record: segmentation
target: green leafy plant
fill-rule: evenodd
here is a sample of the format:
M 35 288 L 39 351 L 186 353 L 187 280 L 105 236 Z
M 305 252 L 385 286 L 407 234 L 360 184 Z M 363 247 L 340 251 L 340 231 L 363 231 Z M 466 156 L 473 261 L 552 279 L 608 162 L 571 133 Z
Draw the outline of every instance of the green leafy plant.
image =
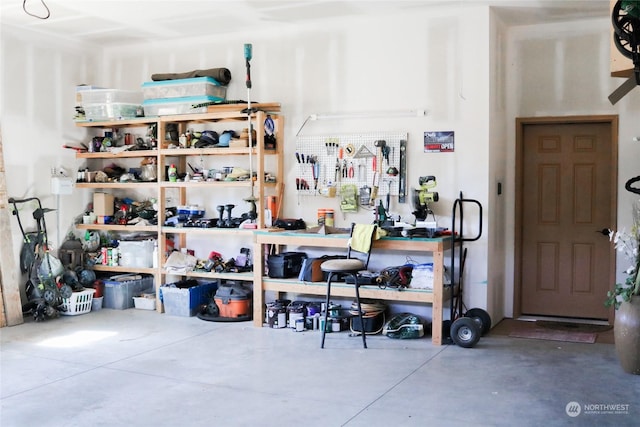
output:
M 640 207 L 637 202 L 633 209 L 633 225 L 630 232 L 610 230 L 609 236 L 617 251 L 630 261 L 630 265 L 625 271 L 627 276 L 624 283 L 616 283 L 613 291 L 608 291 L 605 306 L 609 307 L 613 305 L 617 310 L 623 301 L 630 302 L 633 296 L 640 296 L 640 275 L 638 274 L 640 269 L 640 254 L 639 250 L 640 244 Z

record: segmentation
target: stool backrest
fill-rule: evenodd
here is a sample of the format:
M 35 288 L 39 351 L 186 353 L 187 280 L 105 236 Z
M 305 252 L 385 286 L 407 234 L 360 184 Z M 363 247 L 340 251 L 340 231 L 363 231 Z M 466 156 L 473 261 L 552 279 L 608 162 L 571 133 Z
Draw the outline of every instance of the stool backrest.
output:
M 366 256 L 365 267 L 366 268 L 369 262 L 371 251 L 376 234 L 377 228 L 376 224 L 360 224 L 352 223 L 350 232 L 350 236 L 348 246 L 347 258 L 353 258 L 352 252 L 356 252 Z

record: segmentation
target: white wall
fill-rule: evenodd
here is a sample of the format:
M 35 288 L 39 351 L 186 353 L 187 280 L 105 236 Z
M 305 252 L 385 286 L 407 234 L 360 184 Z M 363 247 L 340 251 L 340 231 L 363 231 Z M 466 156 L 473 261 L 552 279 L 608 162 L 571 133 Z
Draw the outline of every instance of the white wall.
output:
M 234 76 L 228 90 L 228 99 L 245 99 L 243 43 L 253 43 L 251 99 L 281 102 L 286 121 L 285 138 L 285 216 L 303 218 L 313 224 L 318 207 L 339 208 L 339 200 L 319 197 L 304 198 L 298 205 L 295 188 L 291 183 L 295 181 L 294 154 L 295 136 L 309 114 L 423 109 L 428 112 L 425 118 L 388 119 L 377 117 L 373 119 L 309 122 L 301 132 L 306 135 L 334 132 L 405 131 L 409 133 L 408 168 L 408 186 L 416 186 L 420 175 L 436 175 L 441 199 L 434 207 L 441 226 L 450 227 L 452 203 L 460 191 L 486 206 L 488 189 L 489 69 L 488 8 L 465 8 L 426 14 L 388 16 L 376 19 L 337 21 L 327 25 L 281 30 L 276 27 L 268 33 L 248 33 L 240 37 L 205 40 L 177 40 L 170 44 L 135 46 L 105 49 L 103 59 L 106 66 L 97 84 L 133 90 L 154 73 L 186 71 L 201 68 L 228 67 Z M 470 305 L 485 307 L 487 296 L 487 241 L 485 236 L 470 247 L 465 284 Z M 455 130 L 456 150 L 450 154 L 424 154 L 422 144 L 423 132 L 435 130 Z M 360 214 L 337 218 L 336 225 L 345 226 L 354 221 L 371 222 L 373 214 L 362 209 Z M 465 213 L 465 233 L 474 234 L 478 228 L 478 212 L 470 208 Z M 392 211 L 413 222 L 412 205 L 392 202 Z M 373 257 L 372 266 L 404 263 L 406 254 L 397 259 Z
M 49 205 L 56 203 L 48 193 L 48 169 L 55 164 L 77 167 L 73 154 L 59 147 L 64 141 L 81 139 L 87 133 L 72 124 L 74 85 L 81 83 L 135 90 L 155 72 L 186 71 L 199 68 L 228 67 L 233 75 L 227 98 L 245 100 L 243 43 L 253 43 L 252 75 L 253 79 L 252 100 L 279 101 L 286 117 L 285 138 L 286 216 L 301 217 L 313 223 L 318 207 L 337 207 L 337 200 L 307 198 L 299 205 L 291 182 L 295 177 L 294 138 L 308 114 L 343 112 L 424 109 L 429 113 L 424 118 L 374 119 L 311 122 L 301 131 L 306 135 L 335 131 L 346 132 L 384 130 L 409 132 L 408 185 L 416 186 L 419 175 L 437 175 L 441 201 L 433 206 L 442 226 L 450 226 L 452 205 L 459 192 L 484 204 L 484 227 L 482 240 L 470 243 L 465 278 L 467 305 L 487 308 L 496 321 L 513 313 L 513 278 L 515 118 L 528 116 L 598 114 L 620 114 L 618 224 L 630 224 L 630 202 L 636 198 L 622 189 L 627 178 L 638 175 L 637 161 L 640 145 L 631 141 L 640 131 L 634 121 L 640 108 L 640 90 L 635 90 L 613 107 L 606 98 L 623 80 L 609 77 L 609 19 L 509 28 L 492 14 L 488 7 L 442 8 L 438 12 L 333 21 L 301 27 L 275 27 L 268 32 L 245 33 L 224 38 L 177 40 L 170 44 L 126 46 L 92 50 L 80 45 L 70 46 L 54 41 L 28 38 L 24 32 L 17 33 L 2 29 L 2 128 L 11 196 L 39 195 Z M 422 150 L 422 132 L 432 130 L 455 130 L 457 150 L 451 154 L 425 154 Z M 60 228 L 63 234 L 87 201 L 65 196 L 61 208 Z M 465 211 L 465 233 L 474 234 L 479 219 L 471 207 Z M 336 225 L 372 220 L 368 211 L 344 219 L 339 216 Z M 413 207 L 392 202 L 392 211 L 411 220 Z M 502 182 L 503 195 L 496 195 L 497 182 Z M 57 232 L 54 218 L 50 228 Z
M 504 261 L 506 251 L 505 238 L 507 230 L 506 223 L 507 201 L 504 191 L 513 185 L 506 178 L 506 171 L 508 167 L 507 150 L 507 135 L 510 129 L 508 125 L 509 121 L 505 113 L 506 102 L 505 49 L 507 28 L 495 15 L 491 13 L 490 54 L 490 91 L 489 148 L 487 194 L 488 199 L 486 217 L 488 240 L 488 263 L 487 296 L 486 300 L 487 310 L 495 321 L 505 317 L 505 306 L 504 301 L 506 289 Z M 498 186 L 501 186 L 501 194 L 498 194 Z
M 1 120 L 9 196 L 18 197 L 39 196 L 47 207 L 59 207 L 59 213 L 46 216 L 50 236 L 55 248 L 89 200 L 89 192 L 78 192 L 73 196 L 52 197 L 49 188 L 49 171 L 52 166 L 66 166 L 72 173 L 78 165 L 71 151 L 60 148 L 63 143 L 87 139 L 87 131 L 73 126 L 74 85 L 84 83 L 123 89 L 136 89 L 154 73 L 186 71 L 199 68 L 228 67 L 234 76 L 228 91 L 228 99 L 245 99 L 243 43 L 253 43 L 251 100 L 280 102 L 286 118 L 285 177 L 288 184 L 295 178 L 293 154 L 296 134 L 308 115 L 323 113 L 425 109 L 426 118 L 374 119 L 310 122 L 301 130 L 304 135 L 332 132 L 401 131 L 409 132 L 408 185 L 415 186 L 420 175 L 437 175 L 441 200 L 433 206 L 441 226 L 450 226 L 452 203 L 462 190 L 465 197 L 479 200 L 484 206 L 484 227 L 482 240 L 470 243 L 465 278 L 467 305 L 487 308 L 495 320 L 513 313 L 513 279 L 515 118 L 529 116 L 599 114 L 620 114 L 618 224 L 630 225 L 630 204 L 637 197 L 623 190 L 625 180 L 640 173 L 636 166 L 640 145 L 631 140 L 640 133 L 634 121 L 640 108 L 640 90 L 634 90 L 614 107 L 606 98 L 623 80 L 609 77 L 609 19 L 509 28 L 484 7 L 440 9 L 435 13 L 391 16 L 380 19 L 334 21 L 321 26 L 275 27 L 267 33 L 246 33 L 228 38 L 177 40 L 170 44 L 127 46 L 104 49 L 48 39 L 10 28 L 2 27 L 1 76 Z M 337 200 L 306 198 L 298 205 L 293 185 L 286 186 L 284 215 L 314 221 L 317 207 L 337 207 Z M 422 150 L 422 132 L 432 130 L 455 130 L 457 150 L 451 154 L 425 154 Z M 465 210 L 465 234 L 474 235 L 479 219 L 472 208 Z M 392 211 L 412 221 L 412 205 L 392 202 Z M 371 220 L 371 213 L 363 212 L 344 219 L 338 215 L 337 225 Z M 15 226 L 14 245 L 17 254 L 22 240 Z M 503 195 L 497 195 L 497 182 L 502 183 Z
M 520 117 L 619 114 L 618 205 L 618 224 L 629 228 L 631 224 L 631 202 L 638 197 L 624 190 L 624 183 L 630 178 L 640 174 L 637 163 L 640 153 L 640 144 L 631 140 L 640 133 L 636 122 L 640 108 L 640 90 L 635 89 L 613 107 L 607 99 L 608 95 L 625 80 L 609 77 L 610 19 L 604 18 L 573 23 L 552 24 L 511 28 L 507 32 L 506 78 L 507 110 L 505 154 L 509 165 L 506 176 L 507 183 L 515 183 L 515 118 Z M 505 313 L 508 318 L 513 314 L 514 218 L 514 187 L 508 184 L 505 188 L 506 212 L 506 233 L 504 237 L 505 253 Z M 617 271 L 621 272 L 624 266 L 619 263 Z
M 16 198 L 39 197 L 45 208 L 57 208 L 56 212 L 47 213 L 45 217 L 49 240 L 53 248 L 57 248 L 72 226 L 72 218 L 81 213 L 87 200 L 72 196 L 62 196 L 58 199 L 51 194 L 50 171 L 52 167 L 65 166 L 75 177 L 75 161 L 73 152 L 62 148 L 62 144 L 79 141 L 84 133 L 75 128 L 72 120 L 75 102 L 75 85 L 93 80 L 99 65 L 96 60 L 95 50 L 79 43 L 72 45 L 3 26 L 1 36 L 0 79 L 1 83 L 0 114 L 8 196 Z M 31 231 L 36 227 L 31 214 L 37 205 L 29 203 L 21 205 L 20 217 L 26 229 Z M 15 254 L 15 268 L 18 269 L 18 256 L 22 241 L 17 221 L 11 217 Z

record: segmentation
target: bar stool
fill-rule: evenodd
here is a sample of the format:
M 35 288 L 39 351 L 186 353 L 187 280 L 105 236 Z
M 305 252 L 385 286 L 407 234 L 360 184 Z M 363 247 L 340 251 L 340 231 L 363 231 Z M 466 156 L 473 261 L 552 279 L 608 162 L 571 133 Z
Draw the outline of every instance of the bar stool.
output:
M 360 321 L 360 325 L 364 330 L 364 325 L 359 293 L 359 286 L 357 275 L 359 271 L 366 270 L 368 266 L 373 241 L 376 235 L 377 226 L 373 224 L 358 224 L 352 223 L 351 227 L 346 259 L 334 259 L 325 261 L 321 265 L 321 271 L 328 273 L 326 296 L 326 302 L 324 318 L 324 327 L 322 331 L 322 335 L 321 348 L 324 348 L 326 329 L 330 301 L 331 283 L 336 278 L 348 276 L 353 277 L 358 314 Z M 367 348 L 366 339 L 366 335 L 363 329 L 362 338 L 364 348 Z

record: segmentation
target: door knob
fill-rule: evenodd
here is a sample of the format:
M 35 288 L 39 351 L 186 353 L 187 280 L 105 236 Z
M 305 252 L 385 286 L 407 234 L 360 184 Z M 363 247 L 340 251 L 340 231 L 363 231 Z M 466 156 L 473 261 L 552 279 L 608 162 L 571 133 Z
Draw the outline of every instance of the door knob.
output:
M 607 228 L 603 228 L 602 230 L 597 230 L 594 232 L 602 234 L 606 236 L 610 236 L 609 235 L 611 231 L 611 230 Z

